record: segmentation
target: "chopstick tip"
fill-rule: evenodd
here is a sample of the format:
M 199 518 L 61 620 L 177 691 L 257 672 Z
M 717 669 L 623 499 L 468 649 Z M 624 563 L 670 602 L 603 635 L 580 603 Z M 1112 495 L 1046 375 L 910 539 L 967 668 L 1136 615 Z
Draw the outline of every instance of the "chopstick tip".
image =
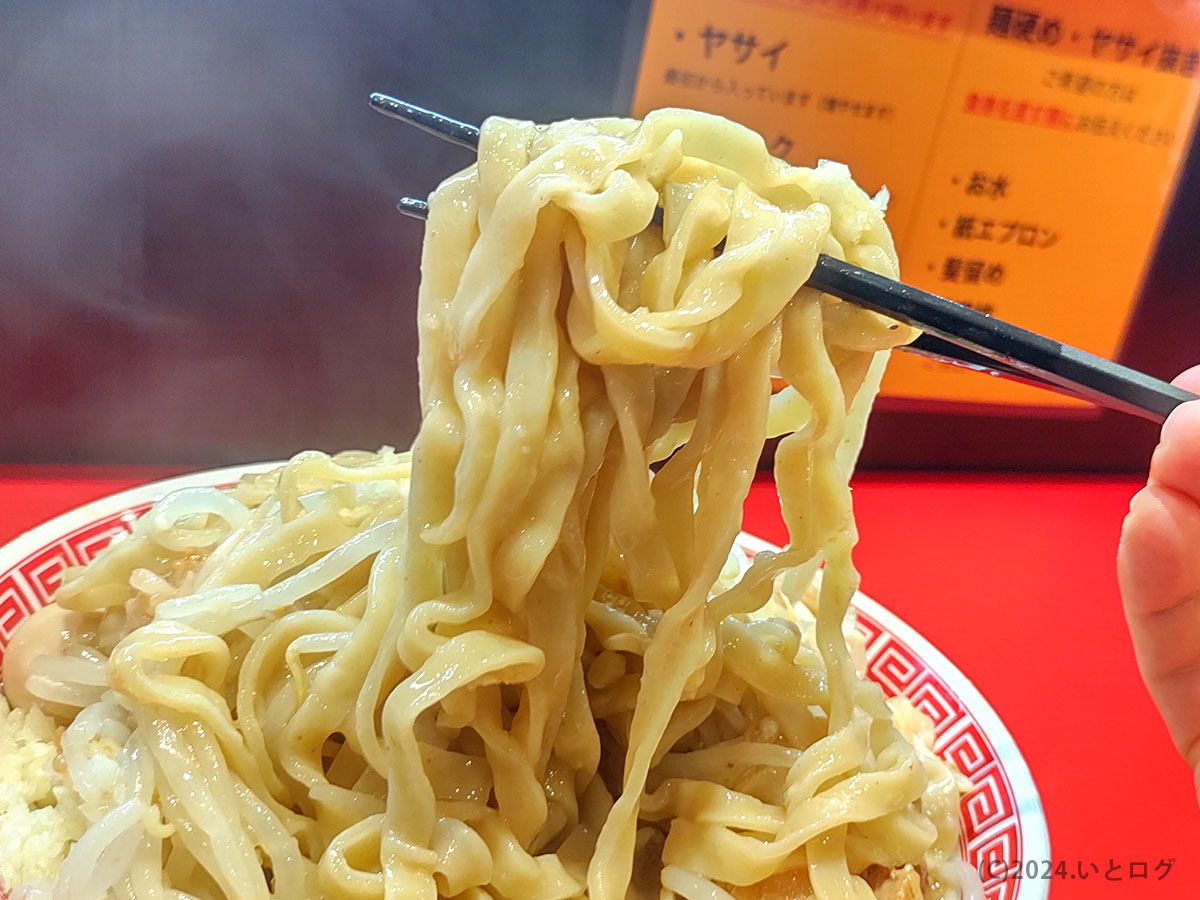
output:
M 412 218 L 423 220 L 428 219 L 429 207 L 427 201 L 411 197 L 402 197 L 397 204 L 397 209 L 402 213 Z
M 398 119 L 440 138 L 472 150 L 477 149 L 480 137 L 480 128 L 451 118 L 381 92 L 372 92 L 369 96 L 369 104 L 374 110 L 392 118 Z

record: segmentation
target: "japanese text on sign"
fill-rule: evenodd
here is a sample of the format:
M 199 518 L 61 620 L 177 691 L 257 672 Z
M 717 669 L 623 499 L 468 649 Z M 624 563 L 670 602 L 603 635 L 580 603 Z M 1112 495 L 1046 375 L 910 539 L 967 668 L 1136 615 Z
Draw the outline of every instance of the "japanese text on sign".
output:
M 1200 6 L 1140 0 L 1026 0 L 1017 3 L 925 0 L 653 0 L 635 91 L 634 114 L 665 106 L 686 106 L 724 115 L 759 131 L 772 155 L 808 166 L 823 158 L 845 161 L 868 194 L 886 185 L 891 198 L 887 214 L 907 281 L 1102 356 L 1115 356 L 1134 304 L 1145 265 L 1189 139 L 1200 90 Z M 923 399 L 1060 405 L 1072 402 L 998 379 L 954 372 L 897 354 L 884 380 L 884 394 Z M 1088 316 L 1078 316 L 1080 295 L 1088 297 Z M 1096 189 L 1116 182 L 1120 191 Z

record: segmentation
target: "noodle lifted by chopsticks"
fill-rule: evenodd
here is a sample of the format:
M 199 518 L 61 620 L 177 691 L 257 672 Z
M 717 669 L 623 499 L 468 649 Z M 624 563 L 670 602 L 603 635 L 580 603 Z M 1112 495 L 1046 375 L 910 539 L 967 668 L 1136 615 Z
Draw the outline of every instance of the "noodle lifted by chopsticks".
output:
M 497 118 L 484 123 L 478 162 L 431 195 L 419 304 L 422 425 L 410 454 L 304 455 L 229 492 L 195 491 L 162 501 L 127 539 L 67 582 L 58 596 L 80 637 L 57 657 L 35 659 L 27 690 L 68 720 L 62 754 L 90 822 L 53 887 L 29 895 L 82 900 L 110 888 L 118 898 L 345 898 L 707 898 L 789 896 L 849 900 L 914 885 L 928 897 L 957 897 L 963 882 L 957 862 L 959 776 L 897 720 L 879 688 L 857 674 L 842 627 L 855 586 L 846 411 L 869 404 L 886 351 L 913 336 L 906 328 L 803 287 L 821 251 L 896 278 L 896 255 L 881 213 L 838 165 L 798 169 L 770 156 L 758 135 L 717 117 L 664 109 L 639 122 L 616 119 L 539 126 Z M 791 547 L 759 555 L 736 584 L 726 567 L 765 437 L 782 433 L 775 471 Z M 825 559 L 815 630 L 787 610 Z M 773 373 L 789 386 L 772 395 Z

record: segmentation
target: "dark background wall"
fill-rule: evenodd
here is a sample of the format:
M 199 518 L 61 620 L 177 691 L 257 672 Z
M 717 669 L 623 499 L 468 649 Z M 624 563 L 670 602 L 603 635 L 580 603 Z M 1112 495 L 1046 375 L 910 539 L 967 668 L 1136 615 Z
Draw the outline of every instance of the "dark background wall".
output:
M 370 90 L 384 90 L 477 122 L 491 112 L 540 119 L 603 114 L 628 107 L 616 95 L 630 2 L 546 3 L 434 3 L 391 0 L 165 3 L 152 0 L 77 0 L 61 3 L 6 4 L 0 12 L 0 460 L 158 461 L 208 463 L 284 456 L 304 447 L 407 445 L 417 426 L 414 312 L 421 227 L 393 209 L 402 194 L 425 195 L 442 178 L 469 162 L 470 155 L 373 113 L 365 101 Z

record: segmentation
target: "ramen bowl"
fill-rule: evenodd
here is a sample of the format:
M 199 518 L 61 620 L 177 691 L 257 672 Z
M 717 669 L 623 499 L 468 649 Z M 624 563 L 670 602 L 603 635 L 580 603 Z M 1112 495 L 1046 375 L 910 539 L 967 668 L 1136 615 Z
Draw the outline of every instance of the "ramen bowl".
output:
M 960 849 L 964 860 L 981 874 L 987 900 L 1046 900 L 1049 880 L 1011 877 L 1010 860 L 1050 860 L 1048 833 L 1040 799 L 1027 765 L 1004 723 L 969 679 L 925 638 L 875 600 L 860 593 L 855 596 L 856 626 L 865 641 L 866 673 L 889 696 L 904 695 L 932 721 L 936 737 L 934 749 L 972 780 L 973 789 L 962 797 Z M 233 484 L 243 474 L 271 469 L 280 463 L 258 463 L 188 474 L 132 488 L 80 506 L 29 531 L 0 548 L 0 658 L 19 623 L 52 600 L 65 568 L 87 564 L 117 537 L 129 533 L 138 517 L 162 496 L 181 488 Z M 741 534 L 738 544 L 746 556 L 778 548 L 752 535 Z

